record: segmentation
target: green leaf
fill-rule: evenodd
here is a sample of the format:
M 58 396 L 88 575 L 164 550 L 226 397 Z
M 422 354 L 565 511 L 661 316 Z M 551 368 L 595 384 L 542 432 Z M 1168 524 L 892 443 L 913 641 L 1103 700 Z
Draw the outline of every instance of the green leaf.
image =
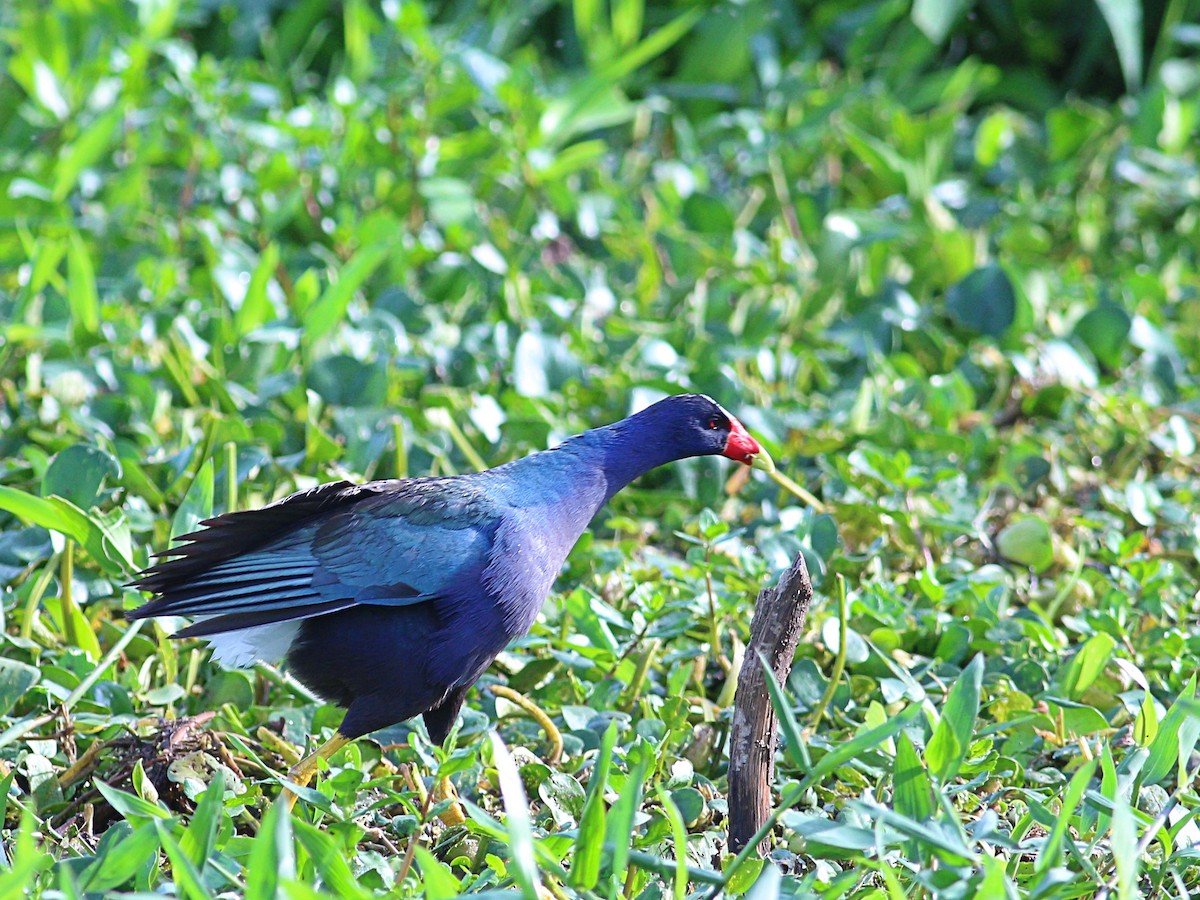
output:
M 574 823 L 582 813 L 586 798 L 584 790 L 575 778 L 563 772 L 554 772 L 538 786 L 538 792 L 541 799 L 551 811 L 558 823 L 570 822 Z
M 205 886 L 200 872 L 184 852 L 172 834 L 171 830 L 164 820 L 154 819 L 153 826 L 157 832 L 159 841 L 170 859 L 173 879 L 177 889 L 182 888 L 181 894 L 190 900 L 211 900 L 212 895 Z
M 499 780 L 499 786 L 505 810 L 505 820 L 515 877 L 526 898 L 538 898 L 543 890 L 534 853 L 532 826 L 529 813 L 529 803 L 517 768 L 509 751 L 497 733 L 493 731 L 489 736 L 492 745 L 494 760 Z
M 587 793 L 579 824 L 579 838 L 573 863 L 570 870 L 570 882 L 572 886 L 591 890 L 598 882 L 606 829 L 606 814 L 604 802 L 604 794 L 607 786 L 613 751 L 617 736 L 617 722 L 611 721 L 602 737 L 599 751 L 588 784 Z
M 765 861 L 760 858 L 751 858 L 744 864 L 739 866 L 736 871 L 728 879 L 726 888 L 729 894 L 736 896 L 745 893 L 751 889 L 762 871 Z
M 120 823 L 106 831 L 93 859 L 79 875 L 79 885 L 82 890 L 95 894 L 106 893 L 126 884 L 153 859 L 161 845 L 154 822 L 147 822 L 130 831 L 128 824 Z M 114 839 L 107 840 L 110 831 Z
M 1142 3 L 1138 0 L 1097 0 L 1097 4 L 1107 23 L 1115 45 L 1125 83 L 1126 90 L 1131 94 L 1136 94 L 1141 87 L 1142 81 L 1142 50 L 1143 42 Z
M 1038 854 L 1035 870 L 1042 876 L 1060 864 L 1064 842 L 1073 839 L 1068 832 L 1074 827 L 1073 818 L 1098 765 L 1098 760 L 1094 758 L 1084 762 L 1072 777 L 1064 794 L 1052 828 Z
M 134 795 L 113 787 L 97 779 L 94 784 L 109 805 L 126 819 L 132 822 L 148 819 L 170 819 L 170 814 L 160 803 L 152 803 Z
M 84 546 L 92 558 L 111 574 L 118 574 L 130 569 L 129 561 L 122 557 L 121 543 L 113 538 L 100 520 L 85 513 L 69 501 L 57 496 L 42 498 L 5 486 L 0 486 L 0 510 L 5 510 L 30 523 L 54 530 Z
M 1143 896 L 1137 887 L 1140 864 L 1138 849 L 1138 835 L 1129 798 L 1123 790 L 1118 790 L 1114 798 L 1114 805 L 1111 818 L 1111 844 L 1114 864 L 1117 872 L 1117 890 L 1116 897 L 1120 900 L 1132 900 Z
M 246 862 L 245 900 L 276 900 L 282 883 L 296 879 L 295 852 L 293 842 L 290 811 L 286 808 L 286 800 L 282 797 L 271 804 L 263 818 Z
M 1051 717 L 1061 724 L 1068 735 L 1082 735 L 1099 733 L 1109 728 L 1110 724 L 1098 710 L 1089 705 L 1061 698 L 1046 697 L 1046 701 L 1049 705 Z
M 100 327 L 100 305 L 96 285 L 96 277 L 89 250 L 78 232 L 71 230 L 67 253 L 68 265 L 67 293 L 71 314 L 73 327 L 76 335 L 94 336 Z
M 697 8 L 688 10 L 654 32 L 596 72 L 576 81 L 565 96 L 547 103 L 539 125 L 543 142 L 549 146 L 561 146 L 585 131 L 627 120 L 633 114 L 633 107 L 625 102 L 617 86 L 625 77 L 678 42 L 702 18 L 703 10 Z
M 914 705 L 893 717 L 883 724 L 860 733 L 849 740 L 836 744 L 835 748 L 814 763 L 806 774 L 801 784 L 817 783 L 827 775 L 854 759 L 877 747 L 911 725 L 921 712 L 920 707 Z
M 1146 747 L 1150 746 L 1157 733 L 1159 726 L 1158 713 L 1152 693 L 1147 690 L 1144 694 L 1142 703 L 1135 721 L 1133 733 L 1134 739 L 1139 746 Z
M 1197 676 L 1194 674 L 1165 714 L 1149 747 L 1149 755 L 1142 773 L 1144 785 L 1155 784 L 1165 779 L 1174 769 L 1180 758 L 1180 750 L 1185 738 L 1195 727 L 1195 723 L 1200 722 L 1200 705 L 1196 698 L 1196 688 Z
M 914 0 L 912 11 L 912 21 L 932 43 L 940 45 L 946 38 L 951 30 L 967 9 L 973 6 L 973 0 Z
M 984 657 L 978 653 L 953 685 L 947 697 L 938 722 L 926 750 L 926 756 L 932 775 L 943 785 L 949 783 L 958 773 L 970 744 L 978 715 L 984 667 Z
M 234 316 L 234 327 L 237 334 L 243 337 L 275 318 L 275 310 L 269 295 L 269 286 L 280 261 L 279 246 L 275 243 L 270 243 L 263 251 L 252 275 L 244 297 Z
M 196 530 L 200 522 L 212 516 L 213 508 L 214 480 L 214 462 L 209 458 L 202 466 L 194 478 L 173 518 L 171 532 L 173 540 Z
M 794 811 L 784 814 L 783 823 L 807 839 L 809 845 L 804 852 L 823 857 L 846 858 L 853 855 L 836 851 L 861 851 L 871 849 L 875 844 L 875 835 L 872 830 L 845 824 L 819 815 L 807 814 Z
M 58 495 L 84 510 L 94 505 L 106 478 L 120 478 L 120 465 L 112 455 L 96 447 L 77 444 L 62 451 L 53 458 L 43 477 L 42 484 L 42 497 Z
M 1054 557 L 1053 536 L 1049 527 L 1044 520 L 1036 516 L 1029 516 L 1017 520 L 1005 527 L 997 536 L 996 546 L 1001 556 L 1017 564 L 1027 566 L 1039 573 L 1046 570 L 1052 563 Z
M 41 674 L 39 669 L 15 660 L 0 657 L 0 716 L 5 716 L 10 712 L 22 696 L 39 681 Z
M 1109 369 L 1115 369 L 1120 366 L 1132 326 L 1132 320 L 1125 310 L 1115 305 L 1107 304 L 1096 308 L 1083 315 L 1075 324 L 1074 331 L 1101 364 Z
M 1016 318 L 1016 297 L 1011 283 L 1005 271 L 998 265 L 990 264 L 972 272 L 962 280 L 950 287 L 946 295 L 946 305 L 949 315 L 959 327 L 971 332 L 992 337 L 1000 337 L 1012 326 Z
M 306 340 L 313 342 L 324 336 L 343 320 L 350 302 L 354 295 L 388 255 L 388 249 L 380 245 L 362 247 L 339 271 L 336 278 L 302 316 Z
M 225 786 L 225 775 L 223 769 L 217 769 L 213 774 L 212 780 L 201 795 L 190 821 L 179 842 L 183 853 L 196 865 L 202 868 L 212 852 L 222 815 Z
M 418 846 L 415 855 L 415 859 L 420 870 L 422 878 L 423 895 L 428 900 L 451 900 L 460 896 L 463 892 L 462 885 L 447 866 L 442 863 L 425 848 Z
M 66 501 L 56 502 L 55 498 L 42 499 L 7 486 L 0 486 L 0 507 L 24 520 L 43 527 L 55 530 L 82 543 L 86 542 L 90 528 L 89 520 L 82 512 Z
M 369 893 L 361 887 L 342 850 L 329 832 L 320 829 L 299 818 L 293 818 L 292 825 L 297 841 L 311 859 L 324 887 L 333 891 L 336 896 L 343 898 L 367 897 Z
M 1074 700 L 1078 700 L 1103 672 L 1111 659 L 1116 647 L 1116 640 L 1106 633 L 1100 632 L 1088 639 L 1070 661 L 1062 678 L 1062 686 L 1067 696 Z
M 907 735 L 902 733 L 898 738 L 896 744 L 896 754 L 893 766 L 893 805 L 898 813 L 919 821 L 931 819 L 936 810 L 932 783 L 912 742 Z
M 675 900 L 683 900 L 687 894 L 688 876 L 687 853 L 687 829 L 685 817 L 675 802 L 674 795 L 669 795 L 660 788 L 658 792 L 658 798 L 664 813 L 670 825 L 676 866 L 674 885 Z M 703 806 L 703 797 L 700 802 Z
M 62 152 L 55 168 L 52 195 L 55 202 L 63 202 L 75 187 L 83 171 L 97 162 L 112 147 L 124 112 L 119 106 L 112 108 L 95 119 Z
M 649 753 L 641 756 L 628 773 L 623 787 L 608 816 L 606 835 L 606 841 L 612 849 L 612 876 L 615 884 L 623 884 L 634 837 L 634 820 L 639 809 L 649 766 Z

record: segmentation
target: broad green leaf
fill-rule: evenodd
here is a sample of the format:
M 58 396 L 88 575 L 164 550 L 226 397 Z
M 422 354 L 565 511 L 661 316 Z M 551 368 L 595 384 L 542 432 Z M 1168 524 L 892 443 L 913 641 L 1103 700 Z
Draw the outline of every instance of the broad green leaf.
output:
M 1116 640 L 1106 633 L 1100 632 L 1088 639 L 1070 661 L 1062 678 L 1062 686 L 1068 697 L 1077 701 L 1103 672 L 1112 657 L 1116 647 Z
M 39 669 L 18 661 L 0 657 L 0 716 L 6 716 L 13 708 L 22 696 L 38 682 L 41 674 Z
M 331 834 L 299 818 L 293 818 L 292 825 L 297 841 L 311 859 L 325 889 L 334 891 L 337 896 L 344 898 L 366 897 L 368 893 L 361 887 L 343 853 Z
M 946 295 L 946 307 L 952 319 L 961 327 L 970 332 L 999 338 L 1012 326 L 1016 318 L 1016 297 L 1009 277 L 999 265 L 991 264 L 971 272 L 967 277 L 950 287 Z
M 1180 694 L 1172 704 L 1160 722 L 1149 748 L 1149 755 L 1142 773 L 1143 783 L 1148 785 L 1160 782 L 1168 777 L 1180 759 L 1180 749 L 1200 723 L 1200 704 L 1196 697 L 1197 676 L 1193 674 Z M 1195 744 L 1194 736 L 1186 753 L 1190 753 Z
M 961 830 L 937 821 L 918 821 L 886 807 L 854 801 L 854 808 L 899 832 L 904 839 L 935 852 L 952 863 L 975 862 L 977 858 L 975 851 L 964 842 Z
M 120 465 L 112 455 L 98 447 L 76 444 L 62 451 L 53 458 L 42 480 L 42 497 L 59 495 L 81 509 L 87 509 L 95 504 L 102 486 L 106 478 L 116 479 L 120 477 Z
M 1140 88 L 1142 83 L 1142 52 L 1143 40 L 1142 3 L 1137 0 L 1097 0 L 1097 4 L 1101 11 L 1109 28 L 1117 53 L 1125 83 L 1126 90 L 1131 94 L 1135 94 Z
M 943 785 L 949 783 L 958 773 L 970 744 L 978 715 L 984 667 L 984 657 L 978 653 L 950 689 L 933 734 L 926 749 L 926 757 L 932 775 Z
M 40 498 L 6 486 L 0 486 L 0 508 L 9 512 L 30 523 L 54 530 L 81 543 L 86 543 L 91 526 L 86 516 L 72 504 L 66 501 L 56 502 L 56 498 Z
M 214 476 L 214 461 L 210 459 L 205 461 L 194 478 L 172 520 L 171 539 L 177 539 L 181 536 L 195 531 L 201 521 L 211 517 L 213 510 Z
M 112 827 L 113 840 L 102 839 L 92 860 L 79 875 L 79 887 L 90 893 L 104 893 L 123 886 L 147 865 L 147 861 L 153 858 L 161 846 L 157 829 L 153 822 L 147 822 L 130 831 L 128 824 L 120 823 Z
M 893 805 L 898 813 L 919 821 L 932 818 L 936 809 L 931 781 L 912 742 L 907 735 L 902 733 L 896 741 L 897 752 L 893 765 Z
M 1132 324 L 1130 316 L 1120 307 L 1113 305 L 1102 305 L 1083 315 L 1075 324 L 1074 331 L 1101 364 L 1109 369 L 1115 369 L 1121 364 L 1123 352 L 1128 345 L 1128 339 Z
M 116 136 L 124 112 L 118 105 L 103 113 L 92 121 L 62 152 L 55 168 L 52 192 L 53 199 L 57 202 L 65 200 L 77 184 L 84 170 L 93 165 L 110 149 Z
M 920 714 L 921 708 L 915 705 L 894 716 L 884 724 L 860 733 L 849 740 L 838 743 L 835 748 L 814 763 L 803 779 L 802 784 L 817 783 L 827 775 L 854 759 L 881 745 L 912 724 Z
M 1039 573 L 1046 570 L 1054 559 L 1053 536 L 1048 525 L 1042 518 L 1035 516 L 1028 516 L 1017 520 L 1005 527 L 997 537 L 996 544 L 997 549 L 1003 557 L 1017 564 L 1029 567 Z
M 1134 724 L 1133 736 L 1138 745 L 1144 747 L 1150 746 L 1158 731 L 1159 723 L 1157 709 L 1153 696 L 1150 691 L 1146 691 L 1140 708 Z
M 701 19 L 701 9 L 689 9 L 649 35 L 633 47 L 620 54 L 611 62 L 596 72 L 576 81 L 566 95 L 547 104 L 539 125 L 543 143 L 549 146 L 561 146 L 586 130 L 626 120 L 634 109 L 624 102 L 617 86 L 625 77 L 674 45 Z
M 973 4 L 973 0 L 914 0 L 912 11 L 913 22 L 933 44 L 941 44 L 959 19 Z
M 739 866 L 737 870 L 729 879 L 727 885 L 727 891 L 733 895 L 739 895 L 748 891 L 759 877 L 765 861 L 760 858 L 751 858 L 746 864 Z
M 865 851 L 875 846 L 875 835 L 872 830 L 842 823 L 823 816 L 792 811 L 784 815 L 783 820 L 784 824 L 806 838 L 809 843 L 806 852 L 826 858 L 847 858 L 855 855 L 844 851 Z
M 106 536 L 105 529 L 97 519 L 85 513 L 69 501 L 57 496 L 42 498 L 5 486 L 0 486 L 0 509 L 5 510 L 30 523 L 57 531 L 84 546 L 93 560 L 101 565 L 108 573 L 119 574 L 129 569 L 128 561 L 121 558 L 119 544 Z
M 414 855 L 422 877 L 424 896 L 429 900 L 450 900 L 459 896 L 463 893 L 461 884 L 448 867 L 442 863 L 425 848 L 418 846 Z

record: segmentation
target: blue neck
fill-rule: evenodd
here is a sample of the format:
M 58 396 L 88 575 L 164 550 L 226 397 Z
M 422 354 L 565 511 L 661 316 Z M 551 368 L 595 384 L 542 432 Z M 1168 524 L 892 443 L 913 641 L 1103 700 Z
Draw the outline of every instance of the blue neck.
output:
M 604 502 L 637 478 L 653 469 L 670 462 L 695 454 L 679 447 L 668 429 L 661 429 L 662 409 L 651 407 L 625 420 L 588 431 L 566 442 L 552 453 L 577 460 L 586 466 L 598 468 L 605 484 Z

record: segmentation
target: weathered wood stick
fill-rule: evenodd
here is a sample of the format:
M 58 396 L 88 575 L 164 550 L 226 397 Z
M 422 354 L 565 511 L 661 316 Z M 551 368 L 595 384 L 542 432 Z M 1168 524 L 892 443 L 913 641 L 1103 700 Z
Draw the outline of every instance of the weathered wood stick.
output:
M 776 587 L 763 589 L 758 596 L 751 626 L 751 636 L 736 690 L 730 740 L 729 793 L 729 850 L 739 853 L 766 820 L 771 810 L 774 758 L 777 740 L 777 720 L 767 688 L 763 659 L 767 661 L 778 684 L 785 685 L 813 594 L 813 589 L 803 554 L 798 553 L 791 567 L 783 573 Z M 769 852 L 769 839 L 764 839 L 757 848 L 762 856 Z

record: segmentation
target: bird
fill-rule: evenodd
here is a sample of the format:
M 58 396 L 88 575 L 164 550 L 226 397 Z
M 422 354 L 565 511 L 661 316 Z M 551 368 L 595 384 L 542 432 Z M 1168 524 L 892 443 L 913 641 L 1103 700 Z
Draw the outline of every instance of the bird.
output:
M 136 576 L 131 585 L 156 596 L 124 614 L 131 620 L 178 615 L 195 619 L 173 638 L 203 638 L 211 644 L 215 661 L 236 667 L 285 660 L 288 670 L 313 693 L 347 710 L 333 736 L 289 770 L 288 781 L 303 788 L 338 749 L 369 733 L 422 715 L 430 741 L 441 746 L 452 729 L 469 690 L 507 645 L 530 630 L 570 551 L 599 510 L 632 480 L 657 467 L 684 458 L 716 454 L 771 473 L 775 463 L 739 421 L 707 395 L 675 394 L 620 421 L 578 434 L 557 446 L 484 471 L 448 476 L 392 479 L 356 484 L 343 480 L 300 491 L 257 509 L 229 512 L 205 520 Z

